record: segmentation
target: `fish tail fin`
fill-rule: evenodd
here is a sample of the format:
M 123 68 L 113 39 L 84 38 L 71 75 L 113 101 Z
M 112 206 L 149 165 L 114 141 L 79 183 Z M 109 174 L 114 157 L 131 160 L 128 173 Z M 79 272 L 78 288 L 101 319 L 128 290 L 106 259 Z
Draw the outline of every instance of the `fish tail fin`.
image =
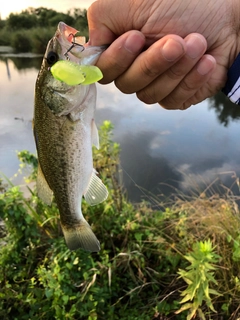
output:
M 75 250 L 79 248 L 81 248 L 87 251 L 94 252 L 98 252 L 100 249 L 100 244 L 87 221 L 83 218 L 81 218 L 75 226 L 68 226 L 61 223 L 62 228 L 65 239 L 67 245 L 70 250 Z

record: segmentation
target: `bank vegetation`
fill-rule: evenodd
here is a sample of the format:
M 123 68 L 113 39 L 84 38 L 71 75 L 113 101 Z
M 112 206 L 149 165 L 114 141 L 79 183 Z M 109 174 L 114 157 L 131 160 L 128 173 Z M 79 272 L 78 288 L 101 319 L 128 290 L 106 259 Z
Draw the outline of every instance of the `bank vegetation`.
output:
M 8 178 L 2 178 L 0 201 L 1 232 L 0 257 L 0 318 L 4 320 L 13 319 L 36 319 L 117 320 L 226 319 L 237 320 L 240 315 L 240 219 L 236 197 L 228 190 L 221 196 L 214 194 L 208 198 L 202 193 L 185 199 L 176 194 L 173 201 L 160 210 L 153 209 L 146 201 L 134 205 L 128 201 L 125 193 L 119 182 L 119 154 L 120 146 L 112 141 L 112 124 L 105 120 L 100 131 L 101 149 L 94 151 L 94 165 L 109 190 L 109 198 L 103 203 L 92 207 L 83 202 L 83 214 L 90 223 L 101 244 L 100 253 L 91 253 L 80 250 L 71 252 L 67 248 L 60 228 L 58 211 L 55 202 L 49 208 L 37 197 L 34 185 L 36 174 L 37 160 L 35 156 L 26 151 L 20 152 L 21 170 L 27 167 L 32 169 L 28 179 L 33 185 L 25 195 L 18 186 L 14 186 Z
M 0 20 L 0 46 L 9 46 L 13 48 L 15 52 L 20 53 L 30 52 L 37 53 L 44 53 L 48 42 L 52 37 L 56 29 L 59 22 L 62 21 L 80 31 L 80 35 L 88 37 L 87 9 L 71 8 L 67 13 L 63 13 L 50 9 L 40 7 L 38 8 L 29 8 L 18 14 L 12 13 L 8 16 L 6 20 Z

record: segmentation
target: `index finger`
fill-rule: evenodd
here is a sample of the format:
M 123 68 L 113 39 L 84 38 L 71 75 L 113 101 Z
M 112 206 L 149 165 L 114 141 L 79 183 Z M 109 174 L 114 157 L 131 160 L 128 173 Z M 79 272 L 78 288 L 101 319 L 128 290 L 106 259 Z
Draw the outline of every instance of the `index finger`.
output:
M 120 91 L 130 94 L 138 91 L 144 88 L 148 85 L 173 65 L 185 54 L 186 50 L 186 45 L 183 39 L 176 35 L 168 35 L 157 41 L 153 44 L 145 51 L 140 54 L 134 61 L 130 67 L 120 76 L 116 79 L 115 84 Z
M 134 30 L 127 32 L 115 40 L 101 55 L 95 66 L 99 67 L 103 74 L 103 79 L 99 82 L 102 84 L 106 84 L 111 82 L 121 75 L 121 74 L 125 72 L 142 50 L 145 44 L 145 36 L 139 31 Z

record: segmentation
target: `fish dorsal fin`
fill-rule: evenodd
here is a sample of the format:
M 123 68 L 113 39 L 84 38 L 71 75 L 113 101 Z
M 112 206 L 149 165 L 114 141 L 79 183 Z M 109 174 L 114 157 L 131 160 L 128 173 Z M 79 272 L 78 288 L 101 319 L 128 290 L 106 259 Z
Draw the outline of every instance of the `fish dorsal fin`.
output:
M 37 189 L 37 194 L 40 199 L 48 205 L 51 205 L 53 196 L 53 193 L 48 184 L 45 178 L 41 168 L 40 164 L 38 164 L 37 181 L 36 185 Z
M 91 133 L 92 137 L 92 144 L 95 145 L 96 148 L 99 149 L 99 141 L 98 130 L 95 122 L 93 118 L 92 121 Z
M 85 194 L 84 195 L 85 200 L 91 205 L 96 205 L 104 201 L 108 196 L 108 191 L 106 187 L 101 180 L 96 174 L 96 173 L 95 169 L 92 174 L 88 188 Z

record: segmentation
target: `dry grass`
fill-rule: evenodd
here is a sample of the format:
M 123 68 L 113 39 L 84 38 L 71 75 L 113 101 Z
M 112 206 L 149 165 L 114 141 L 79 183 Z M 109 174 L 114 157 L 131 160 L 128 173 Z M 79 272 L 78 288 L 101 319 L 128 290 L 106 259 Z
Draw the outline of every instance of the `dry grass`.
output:
M 223 295 L 219 298 L 216 298 L 215 307 L 219 306 L 219 311 L 224 305 L 229 315 L 229 320 L 238 319 L 239 315 L 240 297 L 240 219 L 238 203 L 240 197 L 234 196 L 228 189 L 224 196 L 215 194 L 207 198 L 204 192 L 200 196 L 187 200 L 178 199 L 171 209 L 176 212 L 183 218 L 176 219 L 174 223 L 176 232 L 174 242 L 181 244 L 182 251 L 189 250 L 189 243 L 199 241 L 210 239 L 215 247 L 215 252 L 221 257 L 215 277 L 218 283 L 217 290 Z M 183 248 L 184 243 L 188 244 L 188 248 Z M 182 239 L 186 238 L 186 242 Z

